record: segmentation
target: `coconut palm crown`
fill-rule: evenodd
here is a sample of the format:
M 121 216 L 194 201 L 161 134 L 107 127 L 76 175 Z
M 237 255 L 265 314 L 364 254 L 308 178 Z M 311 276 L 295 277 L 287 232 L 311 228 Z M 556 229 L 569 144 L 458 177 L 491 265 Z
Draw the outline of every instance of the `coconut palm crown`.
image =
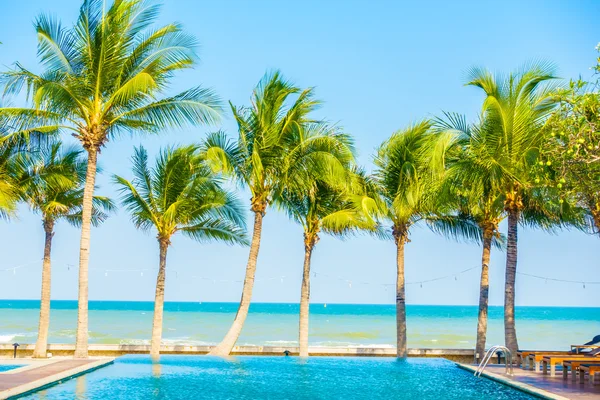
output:
M 220 110 L 219 101 L 212 91 L 198 86 L 172 96 L 165 96 L 175 73 L 193 66 L 197 60 L 195 39 L 184 32 L 179 24 L 169 24 L 158 27 L 152 26 L 157 19 L 160 7 L 156 3 L 139 0 L 114 0 L 107 8 L 104 0 L 84 0 L 74 27 L 66 28 L 55 18 L 49 15 L 41 15 L 35 21 L 38 43 L 38 55 L 44 70 L 38 75 L 19 64 L 11 71 L 3 74 L 5 93 L 13 94 L 24 90 L 31 105 L 27 107 L 0 107 L 0 118 L 10 126 L 12 135 L 28 135 L 33 132 L 49 133 L 70 132 L 88 153 L 88 159 L 83 206 L 79 272 L 79 306 L 75 358 L 87 358 L 88 326 L 87 306 L 88 298 L 88 268 L 93 189 L 95 182 L 97 159 L 101 148 L 119 135 L 141 132 L 157 133 L 166 129 L 210 123 L 218 119 Z

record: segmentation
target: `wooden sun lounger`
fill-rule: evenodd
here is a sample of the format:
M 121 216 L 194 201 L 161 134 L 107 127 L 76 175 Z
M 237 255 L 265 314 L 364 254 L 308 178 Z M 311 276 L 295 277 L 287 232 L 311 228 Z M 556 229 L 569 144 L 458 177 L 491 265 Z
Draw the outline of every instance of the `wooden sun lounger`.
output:
M 593 355 L 583 355 L 549 355 L 543 356 L 542 361 L 542 369 L 544 374 L 547 374 L 548 368 L 549 366 L 550 370 L 550 376 L 555 377 L 556 365 L 560 363 L 561 365 L 565 361 L 577 361 L 581 360 L 585 362 L 585 361 L 589 361 L 590 364 L 597 360 L 600 360 L 600 357 Z
M 585 372 L 588 372 L 589 376 L 590 384 L 594 385 L 595 383 L 595 374 L 600 371 L 600 364 L 582 364 L 579 366 L 580 374 L 580 382 L 583 383 L 584 381 Z
M 568 376 L 569 368 L 571 372 L 571 376 L 572 380 L 576 380 L 578 371 L 580 373 L 582 372 L 579 371 L 579 367 L 584 364 L 587 365 L 596 365 L 600 366 L 600 359 L 598 364 L 591 364 L 588 359 L 582 359 L 578 360 L 567 360 L 563 361 L 562 365 L 563 369 L 563 379 L 566 380 Z
M 535 362 L 535 370 L 539 372 L 539 362 L 541 362 L 541 357 L 539 360 L 535 360 L 529 356 L 533 355 L 551 355 L 574 354 L 567 351 L 551 351 L 529 350 L 519 350 L 517 353 L 517 366 L 527 370 L 528 365 L 533 370 Z
M 541 362 L 545 356 L 555 355 L 574 356 L 583 355 L 587 355 L 588 352 L 579 353 L 579 349 L 584 348 L 588 348 L 593 350 L 589 353 L 593 353 L 596 349 L 600 347 L 599 345 L 571 345 L 571 351 L 521 351 L 517 352 L 517 362 L 525 369 L 528 363 L 531 368 L 534 368 L 536 372 L 540 371 Z

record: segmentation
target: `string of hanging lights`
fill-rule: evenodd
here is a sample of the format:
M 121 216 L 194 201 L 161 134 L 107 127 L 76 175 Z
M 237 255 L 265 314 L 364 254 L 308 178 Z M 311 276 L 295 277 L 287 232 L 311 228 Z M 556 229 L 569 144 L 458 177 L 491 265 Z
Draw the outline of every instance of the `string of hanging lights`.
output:
M 481 269 L 479 265 L 453 273 L 423 280 L 406 282 L 405 285 L 418 285 L 422 288 L 424 284 L 449 279 L 458 280 L 458 277 L 471 271 Z M 600 285 L 600 281 L 588 281 L 564 279 L 549 277 L 522 272 L 516 272 L 520 275 L 546 281 L 574 284 L 581 284 L 584 290 L 587 285 Z M 145 272 L 151 272 L 156 270 L 156 268 L 128 269 L 120 269 L 90 268 L 91 271 L 98 271 L 103 272 L 106 277 L 113 274 L 130 273 L 139 273 L 142 278 Z M 323 278 L 338 281 L 347 284 L 349 288 L 352 288 L 353 280 L 346 277 L 338 276 L 334 276 L 316 271 L 312 271 L 313 278 Z M 190 278 L 202 280 L 206 281 L 210 281 L 214 284 L 219 283 L 242 283 L 242 280 L 238 280 L 218 279 L 210 277 L 191 275 Z M 28 263 L 18 265 L 11 267 L 0 269 L 0 272 L 12 272 L 13 276 L 17 274 L 17 270 L 30 267 L 35 265 L 39 265 L 39 260 Z M 371 285 L 384 287 L 387 292 L 387 287 L 394 287 L 396 283 L 387 283 L 360 281 L 359 285 Z M 262 279 L 256 279 L 255 282 L 264 282 L 277 281 L 284 282 L 285 276 L 276 276 Z M 67 270 L 75 269 L 77 265 L 71 264 L 66 264 Z M 175 270 L 170 271 L 175 275 L 175 278 L 179 278 L 180 271 Z

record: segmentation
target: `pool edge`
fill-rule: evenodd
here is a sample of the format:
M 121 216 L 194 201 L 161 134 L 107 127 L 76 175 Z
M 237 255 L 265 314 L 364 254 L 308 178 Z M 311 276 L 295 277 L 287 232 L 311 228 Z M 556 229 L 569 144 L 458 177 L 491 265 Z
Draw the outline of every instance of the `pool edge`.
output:
M 502 384 L 542 399 L 559 400 L 569 400 L 569 398 L 547 391 L 525 383 L 514 381 L 494 373 L 488 372 L 484 370 L 481 375 L 489 379 Z M 460 368 L 474 373 L 477 369 L 477 367 L 459 363 L 455 363 L 456 366 Z
M 69 380 L 86 374 L 114 363 L 115 358 L 108 358 L 104 359 L 99 359 L 90 363 L 65 371 L 39 379 L 5 391 L 1 395 L 0 400 L 11 400 L 20 398 L 37 392 L 59 384 Z

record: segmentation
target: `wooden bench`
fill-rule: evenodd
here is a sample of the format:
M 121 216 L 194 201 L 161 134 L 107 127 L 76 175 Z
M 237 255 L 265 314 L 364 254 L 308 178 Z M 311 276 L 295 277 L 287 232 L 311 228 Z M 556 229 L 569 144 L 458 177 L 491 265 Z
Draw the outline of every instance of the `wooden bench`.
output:
M 526 350 L 519 350 L 517 353 L 517 365 L 522 367 L 523 369 L 527 369 L 527 363 L 533 369 L 534 367 L 536 372 L 540 372 L 540 365 L 544 356 L 549 355 L 556 355 L 575 356 L 588 354 L 585 352 L 580 351 L 582 350 L 590 349 L 591 352 L 600 347 L 599 345 L 587 345 L 571 345 L 571 351 L 556 351 Z
M 544 355 L 541 361 L 542 365 L 543 373 L 547 375 L 548 367 L 550 368 L 550 376 L 553 377 L 555 376 L 556 366 L 557 364 L 561 364 L 565 361 L 582 361 L 585 363 L 594 363 L 595 359 L 600 360 L 600 357 L 591 356 L 583 355 Z
M 526 350 L 521 350 L 517 352 L 517 365 L 526 370 L 528 365 L 532 369 L 534 369 L 534 363 L 535 365 L 535 371 L 539 373 L 540 367 L 539 369 L 540 363 L 544 355 L 565 355 L 574 354 L 567 351 L 546 351 L 534 350 L 530 351 Z M 538 359 L 534 358 L 535 355 L 539 355 Z
M 571 376 L 572 380 L 576 380 L 577 374 L 579 372 L 579 367 L 583 364 L 590 364 L 589 360 L 588 359 L 582 360 L 567 360 L 563 361 L 562 365 L 563 369 L 563 379 L 566 380 L 568 376 L 569 368 L 571 372 Z
M 590 384 L 594 385 L 595 383 L 595 374 L 600 371 L 600 364 L 582 364 L 579 366 L 580 374 L 580 382 L 583 383 L 584 381 L 585 372 L 588 372 L 589 376 Z

